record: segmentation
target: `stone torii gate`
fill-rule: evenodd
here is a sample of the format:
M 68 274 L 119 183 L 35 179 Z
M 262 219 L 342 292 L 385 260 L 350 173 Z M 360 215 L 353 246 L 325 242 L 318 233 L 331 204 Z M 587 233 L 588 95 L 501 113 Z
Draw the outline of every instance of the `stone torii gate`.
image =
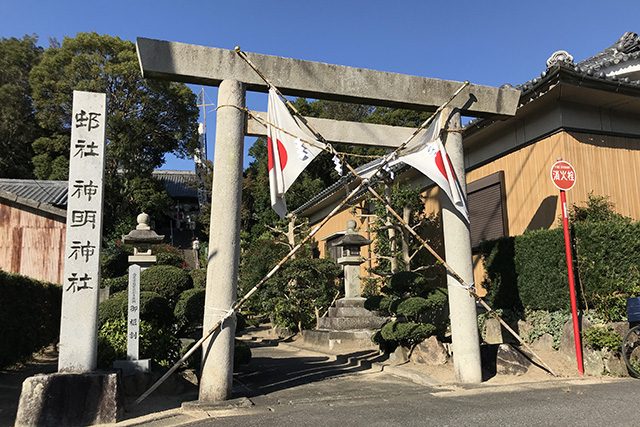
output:
M 225 315 L 236 299 L 240 241 L 240 215 L 244 135 L 249 134 L 264 134 L 252 123 L 248 124 L 244 110 L 246 91 L 268 92 L 268 87 L 234 51 L 230 50 L 142 38 L 138 38 L 136 44 L 143 77 L 214 86 L 219 86 L 215 147 L 209 250 L 204 320 L 204 332 Z M 447 100 L 460 86 L 460 82 L 449 81 L 257 54 L 248 54 L 252 62 L 286 95 L 416 110 L 433 111 Z M 455 278 L 448 276 L 448 287 L 455 370 L 457 379 L 466 383 L 480 383 L 481 369 L 475 302 L 468 292 L 455 284 Z M 203 360 L 199 401 L 215 401 L 228 399 L 231 395 L 235 322 L 230 318 L 220 331 L 203 344 Z M 481 117 L 502 117 L 514 115 L 520 94 L 516 89 L 470 85 L 449 105 L 454 108 L 463 108 L 466 114 Z M 442 211 L 446 261 L 468 283 L 472 282 L 471 246 L 468 227 L 445 196 Z M 387 141 L 390 147 L 398 146 L 406 137 L 407 130 L 386 126 L 323 120 L 312 123 L 330 140 L 371 145 L 371 141 Z M 465 176 L 461 134 L 454 131 L 447 139 L 447 149 L 457 175 L 464 187 Z M 449 128 L 460 129 L 460 113 L 455 113 L 449 123 Z

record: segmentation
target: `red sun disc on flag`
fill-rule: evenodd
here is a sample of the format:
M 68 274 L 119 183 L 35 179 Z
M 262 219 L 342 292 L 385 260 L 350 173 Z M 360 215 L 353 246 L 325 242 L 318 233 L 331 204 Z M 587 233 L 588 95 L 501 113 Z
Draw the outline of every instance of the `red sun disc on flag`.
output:
M 281 171 L 285 168 L 287 163 L 288 157 L 286 149 L 279 139 L 277 141 L 278 153 Z M 268 170 L 274 169 L 273 168 L 275 164 L 273 149 L 273 146 L 271 142 L 271 138 L 268 138 L 267 146 L 268 152 Z
M 551 179 L 554 184 L 559 190 L 566 191 L 572 189 L 575 184 L 576 179 L 576 175 L 575 170 L 572 165 L 568 162 L 563 160 L 559 160 L 554 163 L 551 169 L 550 174 Z

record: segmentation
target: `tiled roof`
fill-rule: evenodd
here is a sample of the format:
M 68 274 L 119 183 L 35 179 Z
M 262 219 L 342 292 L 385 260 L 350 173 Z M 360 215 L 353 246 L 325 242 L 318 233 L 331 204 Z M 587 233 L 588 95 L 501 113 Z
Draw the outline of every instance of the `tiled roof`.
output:
M 195 172 L 189 171 L 165 170 L 155 170 L 153 173 L 153 177 L 161 181 L 170 197 L 175 198 L 179 197 L 186 198 L 192 198 L 197 199 L 197 178 Z
M 607 76 L 604 70 L 614 65 L 640 58 L 640 37 L 635 33 L 627 32 L 614 44 L 595 55 L 576 64 L 573 63 L 573 58 L 570 56 L 561 55 L 558 61 L 552 61 L 555 55 L 560 52 L 566 54 L 564 51 L 559 51 L 550 58 L 551 63 L 548 65 L 547 70 L 543 71 L 540 76 L 526 82 L 516 87 L 521 89 L 525 92 L 532 89 L 548 75 L 553 68 L 562 67 L 570 69 L 577 73 L 587 77 L 609 81 L 615 81 L 622 85 L 626 85 L 640 87 L 640 80 L 632 80 L 627 77 L 619 78 L 613 75 Z
M 53 181 L 37 180 L 15 179 L 0 179 L 0 191 L 39 203 L 42 203 L 57 207 L 65 207 L 67 202 L 67 181 Z
M 640 39 L 637 33 L 630 32 L 626 32 L 622 36 L 616 43 L 593 56 L 577 64 L 578 67 L 586 72 L 590 71 L 595 74 L 600 73 L 603 68 L 608 68 L 613 65 L 617 65 L 628 61 L 640 58 Z
M 68 185 L 68 181 L 12 179 L 0 178 L 0 193 L 2 193 L 20 198 L 38 204 L 44 204 L 59 208 L 65 209 L 67 204 Z M 170 197 L 175 198 L 180 197 L 197 199 L 197 180 L 194 172 L 186 171 L 160 170 L 153 172 L 153 177 L 159 180 L 164 186 Z
M 338 191 L 355 181 L 357 177 L 352 173 L 348 173 L 342 177 L 337 181 L 323 190 L 315 196 L 294 210 L 292 214 L 297 215 L 314 205 L 330 197 Z M 372 161 L 357 168 L 356 169 L 357 174 L 366 178 L 370 178 L 376 172 L 378 167 L 382 160 L 381 158 Z M 403 163 L 398 163 L 390 167 L 391 172 L 394 174 L 399 174 L 409 169 L 409 167 Z M 352 200 L 356 200 L 368 190 L 363 187 L 357 194 L 353 196 Z

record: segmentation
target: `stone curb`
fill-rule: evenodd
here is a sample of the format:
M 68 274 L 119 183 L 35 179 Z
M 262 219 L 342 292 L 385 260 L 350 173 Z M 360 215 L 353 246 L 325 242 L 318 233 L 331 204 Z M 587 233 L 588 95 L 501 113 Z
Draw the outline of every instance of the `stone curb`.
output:
M 143 415 L 133 418 L 120 421 L 114 424 L 107 424 L 109 425 L 127 427 L 134 427 L 143 425 L 164 420 L 169 420 L 183 416 L 185 416 L 181 408 L 175 408 L 169 410 Z M 185 422 L 190 422 L 194 420 L 194 417 L 189 417 L 189 420 L 185 420 Z M 180 425 L 174 422 L 170 425 Z
M 446 385 L 436 381 L 432 378 L 424 374 L 419 373 L 411 370 L 402 368 L 402 366 L 396 366 L 380 362 L 375 362 L 372 364 L 382 372 L 387 373 L 391 375 L 406 379 L 421 385 L 434 387 L 437 386 L 441 386 Z

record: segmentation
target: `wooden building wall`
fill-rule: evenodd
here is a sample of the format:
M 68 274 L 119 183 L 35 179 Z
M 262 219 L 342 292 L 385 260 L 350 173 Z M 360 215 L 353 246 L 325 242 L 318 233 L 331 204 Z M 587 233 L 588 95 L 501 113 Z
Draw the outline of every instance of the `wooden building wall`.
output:
M 590 193 L 608 196 L 616 211 L 640 221 L 640 138 L 636 138 L 576 132 L 561 131 L 467 172 L 467 182 L 470 183 L 500 171 L 504 171 L 508 231 L 510 236 L 519 235 L 530 229 L 550 228 L 557 227 L 560 214 L 559 193 L 550 180 L 550 167 L 559 157 L 568 161 L 576 168 L 577 182 L 574 188 L 567 192 L 568 203 L 584 205 Z M 356 219 L 361 234 L 372 239 L 376 237 L 368 232 L 367 219 L 354 217 L 351 210 L 345 210 L 330 220 L 318 234 L 319 248 L 322 257 L 325 253 L 322 239 L 345 229 L 347 220 Z M 425 210 L 429 213 L 439 213 L 438 188 L 432 188 L 425 191 Z M 482 284 L 484 273 L 481 257 L 476 254 L 473 258 L 475 284 Z M 363 256 L 368 258 L 369 248 L 363 248 Z M 361 275 L 367 275 L 364 264 Z M 483 294 L 484 290 L 480 288 L 479 293 Z
M 32 210 L 26 210 L 14 205 L 0 203 L 0 269 L 10 272 L 24 275 L 40 280 L 56 283 L 62 283 L 64 263 L 65 223 L 50 215 L 46 216 L 40 215 Z
M 508 229 L 510 235 L 518 235 L 529 229 L 552 228 L 558 225 L 558 219 L 560 215 L 559 193 L 550 180 L 550 167 L 559 158 L 569 161 L 575 167 L 577 180 L 574 188 L 567 192 L 568 204 L 584 204 L 591 191 L 596 195 L 607 195 L 618 213 L 640 220 L 640 138 L 621 137 L 562 131 L 468 172 L 466 182 L 471 182 L 499 171 L 504 171 L 507 209 Z

